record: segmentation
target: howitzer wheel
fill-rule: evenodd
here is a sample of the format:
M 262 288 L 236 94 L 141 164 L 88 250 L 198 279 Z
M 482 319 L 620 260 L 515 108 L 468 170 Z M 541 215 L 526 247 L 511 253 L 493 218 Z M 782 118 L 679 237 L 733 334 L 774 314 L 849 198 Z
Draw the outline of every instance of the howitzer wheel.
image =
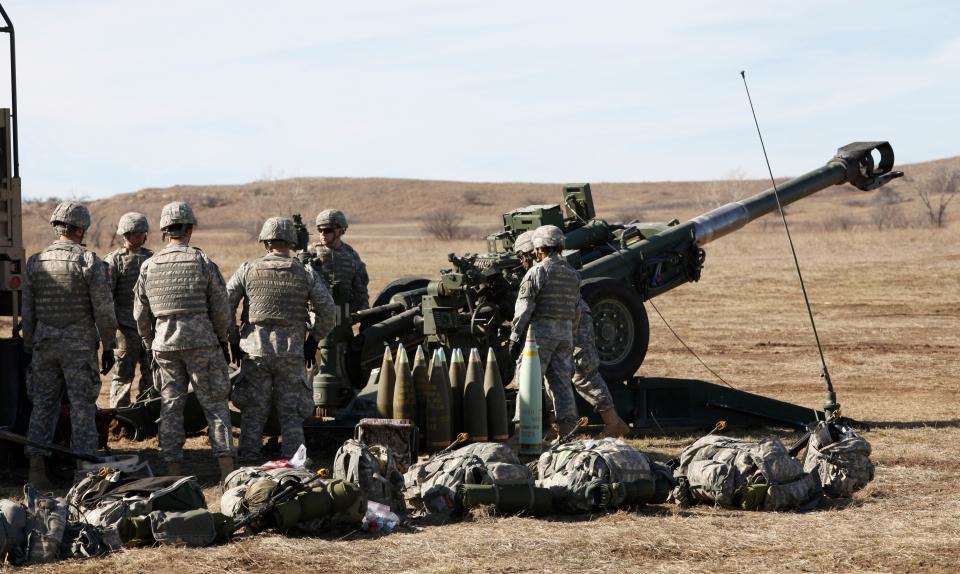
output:
M 581 288 L 581 294 L 591 309 L 593 316 L 595 340 L 600 363 L 599 372 L 607 382 L 621 381 L 633 376 L 644 360 L 649 341 L 649 324 L 642 298 L 632 287 L 620 281 L 608 278 L 594 278 L 583 281 Z

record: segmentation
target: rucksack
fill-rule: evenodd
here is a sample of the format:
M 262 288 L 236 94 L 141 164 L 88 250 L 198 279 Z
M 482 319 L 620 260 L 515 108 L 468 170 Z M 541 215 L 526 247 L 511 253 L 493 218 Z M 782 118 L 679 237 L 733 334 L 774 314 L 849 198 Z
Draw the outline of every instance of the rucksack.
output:
M 538 475 L 537 486 L 551 489 L 555 511 L 575 513 L 655 502 L 664 502 L 671 486 L 668 469 L 655 466 L 645 455 L 617 438 L 595 439 L 561 444 L 541 454 L 537 464 Z M 658 497 L 656 489 L 659 481 L 660 487 Z
M 823 421 L 811 432 L 804 464 L 804 470 L 817 475 L 822 483 L 825 494 L 831 497 L 842 498 L 851 497 L 854 492 L 861 489 L 874 478 L 875 468 L 870 459 L 871 449 L 870 443 L 848 427 L 841 427 L 831 422 Z
M 675 475 L 683 479 L 673 495 L 676 500 L 693 499 L 729 507 L 737 507 L 749 510 L 805 510 L 815 507 L 822 496 L 822 487 L 817 476 L 805 472 L 799 461 L 791 457 L 779 439 L 769 438 L 759 442 L 752 442 L 714 435 L 708 435 L 700 439 L 681 453 Z
M 358 484 L 368 500 L 387 505 L 397 514 L 404 514 L 406 510 L 403 497 L 404 478 L 398 469 L 392 448 L 382 445 L 368 445 L 356 439 L 348 439 L 338 450 L 335 456 L 333 468 L 334 478 Z
M 70 520 L 86 522 L 98 526 L 114 526 L 128 516 L 144 516 L 155 510 L 182 512 L 206 507 L 206 502 L 201 489 L 194 476 L 163 476 L 137 479 L 129 478 L 120 470 L 104 475 L 90 473 L 68 491 L 66 498 L 70 511 Z
M 481 442 L 468 445 L 459 449 L 437 455 L 430 459 L 412 465 L 404 476 L 405 485 L 404 496 L 408 504 L 419 512 L 441 518 L 446 518 L 461 510 L 458 506 L 456 498 L 458 488 L 464 484 L 533 485 L 532 474 L 508 446 L 498 443 Z

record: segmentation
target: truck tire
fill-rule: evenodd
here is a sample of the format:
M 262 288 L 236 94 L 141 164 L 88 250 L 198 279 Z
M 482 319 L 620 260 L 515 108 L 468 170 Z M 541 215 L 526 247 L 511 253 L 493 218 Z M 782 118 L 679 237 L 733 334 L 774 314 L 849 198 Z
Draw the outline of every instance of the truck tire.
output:
M 595 334 L 595 341 L 600 361 L 599 371 L 604 380 L 610 383 L 626 380 L 634 375 L 644 360 L 649 341 L 649 322 L 641 297 L 630 285 L 618 280 L 600 277 L 584 280 L 581 285 L 581 295 L 592 310 Z

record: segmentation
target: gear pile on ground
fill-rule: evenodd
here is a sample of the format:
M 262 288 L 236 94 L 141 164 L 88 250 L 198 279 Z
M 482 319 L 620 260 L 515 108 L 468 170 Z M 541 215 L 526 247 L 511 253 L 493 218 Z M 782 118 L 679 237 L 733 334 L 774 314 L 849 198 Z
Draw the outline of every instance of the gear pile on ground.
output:
M 847 498 L 874 479 L 875 469 L 870 459 L 871 447 L 867 441 L 849 427 L 835 424 L 828 421 L 819 423 L 811 433 L 803 470 L 819 477 L 826 495 L 835 498 Z

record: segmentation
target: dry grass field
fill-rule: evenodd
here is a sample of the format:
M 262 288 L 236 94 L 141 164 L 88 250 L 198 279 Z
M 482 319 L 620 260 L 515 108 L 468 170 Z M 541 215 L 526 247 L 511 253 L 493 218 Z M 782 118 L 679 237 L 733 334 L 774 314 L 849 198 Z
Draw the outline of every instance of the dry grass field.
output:
M 960 430 L 960 220 L 939 229 L 914 223 L 921 206 L 914 187 L 938 165 L 908 166 L 910 180 L 896 183 L 904 224 L 878 230 L 876 196 L 844 187 L 826 190 L 789 208 L 794 236 L 827 359 L 845 415 L 868 423 L 877 479 L 851 501 L 804 514 L 739 512 L 702 506 L 683 511 L 665 506 L 599 516 L 549 519 L 477 517 L 456 524 L 410 529 L 377 539 L 354 533 L 326 539 L 290 539 L 274 535 L 251 536 L 222 547 L 190 550 L 159 548 L 123 552 L 104 559 L 31 568 L 27 571 L 133 572 L 462 572 L 467 571 L 732 572 L 857 571 L 880 572 L 955 572 L 960 570 L 960 471 L 955 463 Z M 202 224 L 194 238 L 228 273 L 259 252 L 248 231 L 266 216 L 298 209 L 312 216 L 323 206 L 341 206 L 355 222 L 346 237 L 367 260 L 374 292 L 400 274 L 432 276 L 445 265 L 445 253 L 484 250 L 483 242 L 471 240 L 443 242 L 423 237 L 417 221 L 438 206 L 472 198 L 464 221 L 480 235 L 495 228 L 500 213 L 514 207 L 558 198 L 559 186 L 375 180 L 293 180 L 232 187 L 147 190 L 92 203 L 95 222 L 101 213 L 111 226 L 122 211 L 140 208 L 156 222 L 161 203 L 180 197 L 193 201 Z M 713 369 L 738 388 L 817 408 L 823 402 L 819 363 L 783 231 L 777 220 L 768 218 L 709 246 L 703 278 L 652 301 L 668 322 Z M 645 220 L 686 219 L 704 210 L 718 183 L 595 184 L 598 213 L 616 219 L 635 216 Z M 642 374 L 712 379 L 673 337 L 650 305 L 651 347 Z M 662 459 L 674 455 L 696 435 L 638 436 L 631 444 Z M 30 205 L 30 252 L 41 247 L 49 205 Z M 193 461 L 209 461 L 204 439 L 189 440 Z M 202 467 L 209 499 L 216 505 L 215 470 Z M 733 433 L 755 436 L 774 431 L 754 429 Z M 745 182 L 750 189 L 764 188 L 763 182 Z M 155 440 L 140 445 L 155 453 Z M 940 162 L 955 169 L 957 160 Z

